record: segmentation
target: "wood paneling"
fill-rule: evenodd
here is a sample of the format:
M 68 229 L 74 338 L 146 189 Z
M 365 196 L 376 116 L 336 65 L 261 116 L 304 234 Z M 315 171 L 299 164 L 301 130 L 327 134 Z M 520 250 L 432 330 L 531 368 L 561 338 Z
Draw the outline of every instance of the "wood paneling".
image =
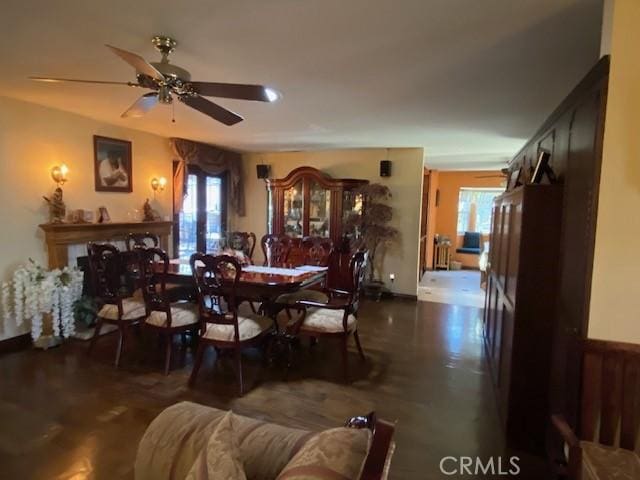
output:
M 551 361 L 552 333 L 555 325 L 560 229 L 562 210 L 562 185 L 524 185 L 495 199 L 496 221 L 494 225 L 491 261 L 489 265 L 488 307 L 485 311 L 485 340 L 501 418 L 506 431 L 508 444 L 515 448 L 538 454 L 544 452 L 546 425 L 549 413 L 548 390 Z
M 541 149 L 551 152 L 550 164 L 564 189 L 561 228 L 557 300 L 558 321 L 553 336 L 553 374 L 551 380 L 551 401 L 553 410 L 565 414 L 570 425 L 575 428 L 580 408 L 580 386 L 582 355 L 581 344 L 587 333 L 588 309 L 591 284 L 597 205 L 609 69 L 609 57 L 603 57 L 548 118 L 537 132 L 513 159 L 511 168 L 523 166 L 527 176 Z

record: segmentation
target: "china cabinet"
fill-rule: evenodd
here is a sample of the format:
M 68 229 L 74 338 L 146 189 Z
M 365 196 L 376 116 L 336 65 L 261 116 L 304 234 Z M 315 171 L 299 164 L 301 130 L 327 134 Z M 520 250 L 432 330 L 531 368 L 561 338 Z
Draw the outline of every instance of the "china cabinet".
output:
M 313 167 L 301 167 L 292 171 L 283 179 L 267 179 L 268 201 L 268 231 L 272 234 L 283 234 L 297 240 L 307 236 L 331 238 L 336 244 L 344 235 L 349 236 L 353 233 L 345 230 L 345 222 L 352 214 L 362 214 L 363 202 L 362 195 L 357 193 L 357 188 L 369 182 L 365 180 L 349 179 L 335 179 Z

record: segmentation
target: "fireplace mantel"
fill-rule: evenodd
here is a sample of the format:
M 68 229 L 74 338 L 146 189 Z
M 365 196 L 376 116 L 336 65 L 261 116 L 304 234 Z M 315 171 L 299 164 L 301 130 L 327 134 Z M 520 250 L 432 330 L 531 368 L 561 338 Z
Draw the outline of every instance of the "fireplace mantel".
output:
M 156 221 L 150 222 L 103 223 L 59 224 L 50 223 L 38 225 L 45 233 L 45 240 L 48 252 L 48 268 L 61 268 L 68 265 L 68 245 L 87 243 L 93 241 L 108 241 L 125 240 L 129 233 L 140 233 L 149 232 L 160 236 L 160 247 L 167 252 L 169 243 L 168 239 L 172 229 L 173 221 Z

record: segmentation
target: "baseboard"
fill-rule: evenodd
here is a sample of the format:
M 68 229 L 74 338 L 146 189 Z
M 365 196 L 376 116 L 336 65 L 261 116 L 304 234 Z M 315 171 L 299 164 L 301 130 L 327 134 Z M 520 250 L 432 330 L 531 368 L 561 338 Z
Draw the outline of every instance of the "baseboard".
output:
M 397 299 L 415 301 L 417 302 L 418 298 L 417 295 L 404 294 L 400 293 L 393 293 L 391 298 Z
M 27 349 L 31 347 L 32 343 L 31 335 L 28 333 L 23 334 L 3 340 L 0 341 L 0 354 L 11 353 Z

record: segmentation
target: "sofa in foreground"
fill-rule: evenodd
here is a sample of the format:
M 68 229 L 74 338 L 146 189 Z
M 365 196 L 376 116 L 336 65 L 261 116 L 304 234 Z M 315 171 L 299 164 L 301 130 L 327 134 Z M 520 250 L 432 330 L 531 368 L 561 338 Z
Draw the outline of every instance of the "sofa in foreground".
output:
M 265 480 L 332 479 L 337 478 L 370 480 L 386 478 L 395 445 L 392 440 L 394 427 L 391 423 L 376 419 L 374 414 L 350 419 L 346 426 L 315 432 L 283 426 L 242 416 L 226 411 L 189 402 L 181 402 L 166 409 L 149 425 L 139 445 L 135 466 L 135 480 L 213 480 L 232 479 Z

